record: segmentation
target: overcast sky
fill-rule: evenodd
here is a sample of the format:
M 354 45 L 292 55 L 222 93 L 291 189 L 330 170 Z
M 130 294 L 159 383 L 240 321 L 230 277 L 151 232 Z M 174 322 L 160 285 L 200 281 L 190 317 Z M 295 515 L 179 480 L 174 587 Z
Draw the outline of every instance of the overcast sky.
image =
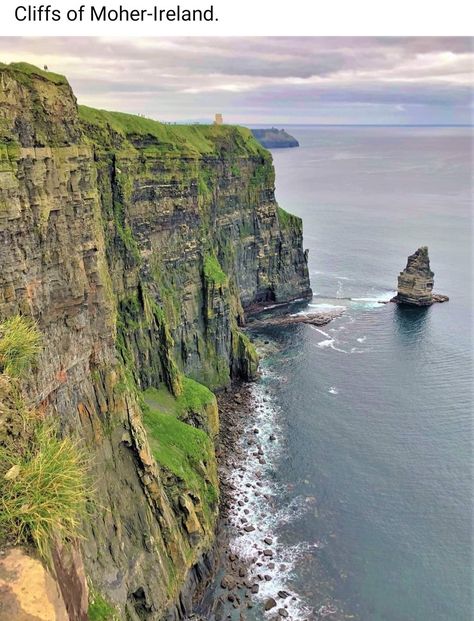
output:
M 1 38 L 0 42 L 0 62 L 27 61 L 66 74 L 80 103 L 102 108 L 139 113 L 161 120 L 172 121 L 211 119 L 215 112 L 222 112 L 226 121 L 232 123 L 327 123 L 402 124 L 473 123 L 474 38 L 308 38 L 300 37 L 222 38 L 84 38 Z

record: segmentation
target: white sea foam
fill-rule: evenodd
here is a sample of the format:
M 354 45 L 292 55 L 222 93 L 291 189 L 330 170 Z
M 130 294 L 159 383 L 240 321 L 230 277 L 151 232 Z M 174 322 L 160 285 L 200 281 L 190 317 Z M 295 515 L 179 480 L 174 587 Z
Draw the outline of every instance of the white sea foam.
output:
M 339 310 L 343 310 L 347 307 L 343 305 L 339 305 L 328 303 L 323 302 L 321 303 L 311 303 L 307 305 L 311 308 L 315 308 L 319 311 L 324 312 Z
M 314 330 L 318 332 L 324 336 L 328 339 L 331 339 L 330 335 L 325 332 L 319 328 L 312 326 Z
M 396 291 L 391 291 L 387 292 L 380 293 L 370 297 L 351 298 L 351 302 L 358 306 L 362 306 L 365 308 L 379 308 L 386 302 L 390 301 L 390 299 L 396 295 Z
M 367 337 L 367 336 L 364 335 L 363 337 L 360 337 L 355 340 L 360 343 L 364 343 L 366 341 Z
M 336 395 L 338 394 L 338 389 L 337 391 L 336 387 L 333 386 L 329 388 L 328 392 L 331 394 Z
M 336 339 L 332 337 L 327 333 L 319 328 L 313 326 L 309 326 L 314 330 L 323 335 L 323 336 L 327 338 L 317 343 L 316 346 L 320 348 L 330 348 L 341 353 L 349 353 L 343 349 L 336 346 Z
M 303 496 L 294 499 L 284 507 L 277 502 L 282 489 L 275 483 L 270 474 L 275 468 L 280 457 L 285 440 L 280 423 L 280 410 L 266 390 L 263 383 L 252 385 L 253 398 L 255 403 L 254 415 L 249 422 L 241 440 L 247 456 L 245 464 L 233 473 L 231 479 L 236 491 L 236 497 L 246 499 L 245 505 L 241 507 L 235 502 L 229 518 L 236 530 L 231 539 L 231 548 L 239 557 L 248 561 L 251 576 L 255 577 L 257 573 L 271 575 L 271 581 L 259 581 L 259 592 L 254 596 L 262 602 L 269 597 L 276 597 L 277 591 L 286 591 L 291 595 L 284 600 L 279 600 L 279 605 L 285 607 L 291 620 L 311 618 L 314 613 L 306 604 L 303 598 L 290 587 L 296 564 L 301 557 L 313 547 L 306 543 L 289 545 L 280 541 L 277 532 L 280 527 L 296 519 L 311 507 Z M 247 446 L 250 437 L 259 444 L 264 452 L 265 465 L 259 462 L 256 445 Z M 256 529 L 248 533 L 242 530 L 243 519 Z M 276 376 L 264 368 L 262 372 L 264 381 Z M 265 557 L 262 552 L 266 548 L 272 549 L 273 557 Z M 269 536 L 273 542 L 268 546 L 263 540 Z M 253 434 L 254 428 L 258 428 L 259 434 Z M 252 562 L 258 558 L 259 566 Z

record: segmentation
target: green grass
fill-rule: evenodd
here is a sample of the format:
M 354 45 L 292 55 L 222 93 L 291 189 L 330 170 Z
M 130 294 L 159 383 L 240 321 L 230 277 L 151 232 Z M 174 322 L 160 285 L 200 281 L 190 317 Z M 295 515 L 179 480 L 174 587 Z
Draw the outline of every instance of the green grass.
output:
M 185 377 L 183 381 L 183 393 L 176 399 L 182 408 L 188 411 L 192 410 L 194 411 L 214 402 L 215 398 L 214 394 L 205 386 L 190 378 Z
M 5 445 L 16 445 L 16 449 L 20 451 L 22 446 L 28 439 L 29 435 L 29 431 L 27 427 L 27 422 L 31 417 L 31 409 L 26 402 L 21 391 L 21 387 L 17 379 L 0 373 L 0 446 Z
M 36 425 L 28 445 L 20 452 L 16 446 L 0 446 L 0 539 L 20 543 L 32 541 L 45 559 L 49 557 L 50 544 L 53 538 L 63 540 L 79 535 L 82 519 L 85 514 L 88 489 L 86 460 L 83 452 L 75 441 L 70 438 L 59 439 L 52 425 L 44 422 Z
M 214 468 L 215 460 L 213 443 L 205 432 L 182 422 L 170 414 L 145 406 L 144 411 L 144 421 L 153 454 L 157 462 L 177 478 L 180 486 L 200 497 L 203 502 L 203 510 L 208 519 L 215 508 L 217 500 L 217 481 L 206 480 L 208 476 Z
M 0 542 L 34 543 L 43 557 L 48 558 L 52 539 L 64 540 L 78 535 L 85 511 L 88 491 L 87 465 L 84 453 L 77 443 L 70 438 L 59 438 L 56 427 L 48 421 L 40 421 L 39 416 L 27 403 L 22 393 L 20 380 L 41 349 L 41 336 L 34 322 L 21 316 L 13 316 L 0 324 L 0 413 L 1 417 L 0 436 Z
M 217 404 L 214 393 L 205 386 L 188 377 L 182 376 L 181 391 L 178 396 L 174 396 L 165 388 L 156 389 L 152 387 L 147 389 L 143 394 L 145 402 L 151 409 L 165 413 L 205 431 L 210 437 L 214 437 L 219 431 L 219 418 Z
M 20 315 L 16 315 L 0 323 L 0 372 L 4 373 L 13 377 L 18 377 L 25 373 L 35 359 L 41 349 L 41 336 L 35 323 L 31 320 Z
M 285 228 L 292 227 L 296 225 L 301 222 L 300 218 L 288 212 L 279 206 L 277 208 L 277 215 L 279 223 L 281 228 Z
M 154 140 L 145 147 L 144 151 L 147 155 L 152 156 L 165 152 L 181 154 L 186 151 L 191 155 L 205 155 L 214 156 L 223 153 L 247 157 L 258 155 L 266 157 L 266 152 L 254 138 L 250 130 L 242 127 L 193 124 L 189 125 L 171 124 L 165 124 L 158 121 L 137 115 L 96 109 L 81 105 L 79 109 L 79 117 L 84 124 L 95 127 L 102 134 L 111 130 L 121 135 L 126 139 L 141 137 Z
M 228 277 L 222 269 L 217 258 L 213 255 L 208 254 L 204 258 L 203 267 L 204 271 L 204 275 L 206 279 L 216 285 L 221 286 L 228 283 Z
M 17 144 L 13 142 L 5 143 L 0 142 L 0 172 L 11 172 L 15 170 L 14 164 L 19 157 L 20 153 L 20 148 Z
M 116 610 L 109 602 L 104 599 L 102 595 L 90 591 L 89 598 L 90 600 L 88 610 L 88 615 L 89 621 L 118 621 L 119 618 Z
M 48 80 L 58 85 L 64 84 L 68 84 L 66 77 L 60 74 L 55 73 L 46 71 L 28 63 L 21 62 L 6 64 L 0 62 L 0 69 L 11 69 L 19 72 L 29 76 L 39 76 Z
M 183 387 L 182 392 L 178 397 L 174 397 L 166 388 L 149 388 L 144 393 L 145 401 L 150 407 L 172 415 L 177 418 L 181 418 L 188 412 L 199 412 L 205 407 L 213 403 L 215 399 L 214 394 L 205 386 L 187 377 L 183 377 Z

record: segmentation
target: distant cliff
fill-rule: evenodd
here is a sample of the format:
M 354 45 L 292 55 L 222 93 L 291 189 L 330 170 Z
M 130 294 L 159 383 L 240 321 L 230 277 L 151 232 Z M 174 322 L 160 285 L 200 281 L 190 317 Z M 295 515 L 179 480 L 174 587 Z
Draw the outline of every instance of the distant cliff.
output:
M 268 149 L 277 148 L 290 148 L 299 146 L 299 142 L 292 136 L 283 129 L 278 129 L 273 127 L 269 129 L 251 129 L 253 135 L 261 145 Z
M 254 378 L 259 363 L 253 346 L 241 329 L 247 310 L 311 296 L 306 257 L 302 248 L 302 221 L 279 208 L 274 199 L 274 173 L 271 157 L 245 129 L 228 126 L 170 126 L 136 116 L 78 107 L 67 80 L 21 63 L 0 68 L 0 323 L 18 315 L 33 319 L 42 338 L 37 361 L 23 377 L 19 390 L 42 418 L 57 421 L 60 435 L 77 439 L 88 455 L 91 501 L 78 541 L 51 539 L 51 557 L 71 619 L 87 619 L 84 600 L 96 611 L 109 608 L 116 618 L 137 621 L 183 618 L 209 571 L 219 494 L 213 441 L 219 424 L 214 390 L 224 387 L 234 378 Z M 22 436 L 14 432 L 23 413 L 0 408 L 0 447 L 9 443 L 22 454 Z M 12 339 L 12 324 L 0 325 L 0 339 Z M 12 467 L 0 485 L 7 486 L 20 470 Z M 21 532 L 28 544 L 31 525 Z

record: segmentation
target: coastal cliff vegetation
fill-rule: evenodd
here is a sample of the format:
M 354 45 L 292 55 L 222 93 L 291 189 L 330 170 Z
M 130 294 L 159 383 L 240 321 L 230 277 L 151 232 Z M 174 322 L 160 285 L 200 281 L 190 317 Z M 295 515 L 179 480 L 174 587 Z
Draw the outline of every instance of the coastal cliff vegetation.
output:
M 54 611 L 63 607 L 68 619 L 179 620 L 190 612 L 212 574 L 219 493 L 215 444 L 220 422 L 214 392 L 240 380 L 251 380 L 257 374 L 258 356 L 244 330 L 246 315 L 267 305 L 311 296 L 300 220 L 279 208 L 274 197 L 274 173 L 271 157 L 243 127 L 168 125 L 137 116 L 79 106 L 66 79 L 23 63 L 0 65 L 0 436 L 1 467 L 0 544 L 7 549 L 13 544 L 33 545 L 47 560 L 47 570 L 58 586 Z M 20 595 L 5 586 L 12 609 L 23 609 Z

